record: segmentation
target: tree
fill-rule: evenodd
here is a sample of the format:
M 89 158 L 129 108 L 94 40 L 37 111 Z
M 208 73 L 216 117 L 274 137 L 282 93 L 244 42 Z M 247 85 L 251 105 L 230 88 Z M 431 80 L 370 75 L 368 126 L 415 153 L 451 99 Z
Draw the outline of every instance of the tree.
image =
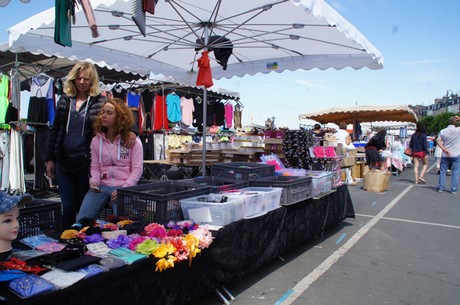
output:
M 435 116 L 433 125 L 435 134 L 438 134 L 439 132 L 440 131 L 448 126 L 449 120 L 450 117 L 455 116 L 455 114 L 450 112 L 445 112 Z
M 435 119 L 436 117 L 432 115 L 428 116 L 426 116 L 422 118 L 419 122 L 426 126 L 427 130 L 427 134 L 432 135 L 438 134 L 437 133 L 435 127 Z

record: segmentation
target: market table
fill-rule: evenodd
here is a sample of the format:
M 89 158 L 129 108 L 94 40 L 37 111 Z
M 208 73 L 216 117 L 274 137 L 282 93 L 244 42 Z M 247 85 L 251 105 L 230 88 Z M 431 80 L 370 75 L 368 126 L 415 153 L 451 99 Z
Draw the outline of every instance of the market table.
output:
M 282 207 L 257 218 L 241 220 L 228 225 L 212 234 L 216 237 L 209 248 L 203 250 L 201 257 L 194 259 L 190 268 L 187 262 L 176 264 L 174 268 L 156 273 L 154 260 L 149 258 L 121 268 L 104 273 L 78 283 L 63 290 L 23 300 L 19 299 L 3 286 L 0 287 L 0 294 L 9 300 L 6 304 L 25 305 L 37 304 L 58 305 L 93 305 L 124 305 L 128 304 L 145 305 L 173 305 L 185 304 L 223 285 L 240 280 L 255 270 L 275 259 L 280 255 L 293 249 L 320 234 L 329 227 L 348 217 L 354 217 L 354 209 L 347 186 L 340 186 L 336 191 L 318 199 L 310 199 L 286 207 Z

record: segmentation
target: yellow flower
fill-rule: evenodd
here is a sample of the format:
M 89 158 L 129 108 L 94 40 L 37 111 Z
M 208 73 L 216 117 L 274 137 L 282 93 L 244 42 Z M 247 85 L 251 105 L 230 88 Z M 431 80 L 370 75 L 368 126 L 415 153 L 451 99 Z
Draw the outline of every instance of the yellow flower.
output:
M 131 220 L 125 220 L 117 222 L 117 225 L 121 228 L 123 228 L 123 226 L 131 224 L 133 221 Z
M 79 231 L 73 229 L 70 229 L 63 231 L 60 237 L 62 239 L 72 239 L 76 238 L 76 237 L 79 232 Z
M 185 238 L 186 246 L 189 250 L 190 251 L 189 256 L 189 264 L 191 264 L 193 258 L 196 257 L 197 254 L 201 252 L 201 248 L 200 250 L 198 246 L 199 244 L 199 240 L 197 237 L 190 234 L 188 234 Z
M 168 255 L 172 255 L 176 250 L 176 248 L 170 243 L 162 243 L 161 245 L 152 252 L 155 257 L 159 258 L 163 258 L 167 256 Z
M 169 255 L 164 258 L 161 258 L 161 259 L 157 261 L 155 271 L 159 271 L 158 270 L 161 272 L 166 269 L 175 267 L 174 266 L 174 262 L 178 259 L 176 257 L 172 255 Z

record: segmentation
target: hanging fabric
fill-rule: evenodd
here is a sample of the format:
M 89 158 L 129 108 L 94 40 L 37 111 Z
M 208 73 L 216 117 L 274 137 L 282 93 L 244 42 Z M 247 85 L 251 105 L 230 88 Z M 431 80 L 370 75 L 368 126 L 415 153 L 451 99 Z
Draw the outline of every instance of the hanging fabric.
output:
M 99 37 L 100 35 L 97 28 L 96 20 L 93 9 L 89 0 L 79 0 L 81 4 L 86 18 L 92 34 L 92 37 L 95 38 Z
M 204 86 L 207 88 L 213 86 L 212 73 L 210 62 L 208 54 L 208 51 L 203 51 L 201 57 L 197 60 L 199 69 L 197 78 L 196 83 L 197 86 Z
M 10 136 L 8 131 L 0 131 L 0 151 L 3 156 L 2 161 L 0 181 L 1 182 L 0 186 L 1 190 L 7 190 L 9 187 L 9 179 L 10 153 L 9 149 L 10 145 Z
M 10 159 L 9 178 L 10 190 L 22 194 L 26 192 L 25 184 L 24 170 L 23 157 L 22 159 L 23 153 L 22 140 L 19 132 L 13 129 L 11 130 L 10 151 Z
M 155 7 L 158 2 L 158 0 L 143 0 L 143 5 L 144 11 L 145 11 L 153 15 L 154 15 L 155 11 Z
M 74 0 L 55 0 L 55 20 L 54 39 L 55 43 L 64 46 L 72 47 L 71 28 L 71 18 L 75 18 Z
M 5 119 L 8 107 L 9 101 L 8 97 L 9 91 L 9 77 L 3 74 L 0 74 L 0 128 L 9 128 L 9 125 L 7 125 Z
M 184 97 L 181 97 L 181 105 L 182 119 L 182 123 L 187 126 L 188 126 L 192 125 L 193 121 L 193 112 L 195 111 L 193 99 Z
M 141 33 L 145 38 L 146 35 L 146 14 L 143 7 L 143 0 L 132 0 L 132 18 Z

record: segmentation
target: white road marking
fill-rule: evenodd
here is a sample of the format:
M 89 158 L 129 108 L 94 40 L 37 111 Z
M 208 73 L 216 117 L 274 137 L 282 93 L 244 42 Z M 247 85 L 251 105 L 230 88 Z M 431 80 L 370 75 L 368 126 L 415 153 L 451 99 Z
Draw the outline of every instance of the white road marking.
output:
M 460 226 L 450 225 L 438 223 L 428 222 L 418 221 L 414 220 L 397 218 L 389 217 L 383 217 L 380 219 L 385 220 L 391 220 L 395 221 L 412 223 L 428 225 L 435 226 L 444 227 L 449 228 L 460 229 Z M 365 217 L 369 217 L 370 218 L 374 217 L 373 215 L 359 214 L 355 214 L 355 216 Z
M 353 235 L 343 246 L 339 248 L 325 260 L 314 270 L 304 278 L 296 285 L 292 288 L 293 292 L 289 294 L 287 298 L 279 303 L 281 305 L 286 305 L 291 304 L 298 298 L 318 279 L 327 271 L 344 255 L 373 227 L 377 222 L 383 218 L 385 214 L 409 192 L 415 185 L 410 185 L 405 189 L 374 217 Z

